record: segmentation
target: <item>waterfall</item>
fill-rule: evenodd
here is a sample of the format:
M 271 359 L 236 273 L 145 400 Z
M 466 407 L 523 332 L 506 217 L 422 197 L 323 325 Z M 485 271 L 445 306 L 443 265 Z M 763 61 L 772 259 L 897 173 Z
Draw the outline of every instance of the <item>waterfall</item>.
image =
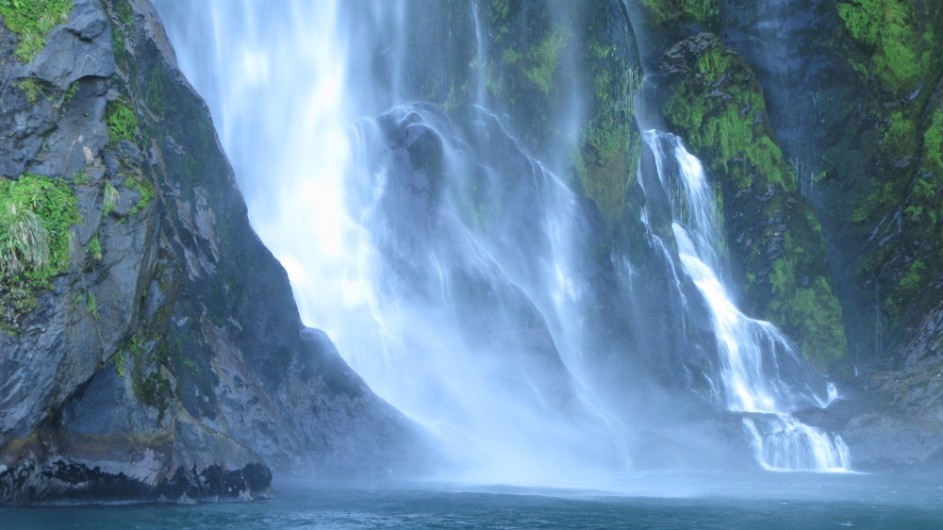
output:
M 671 234 L 648 227 L 648 210 L 641 211 L 651 249 L 617 248 L 604 240 L 598 216 L 567 177 L 580 134 L 585 98 L 569 80 L 559 106 L 545 124 L 556 132 L 542 155 L 529 150 L 509 122 L 506 103 L 489 91 L 487 65 L 495 63 L 483 2 L 424 2 L 421 9 L 450 16 L 447 30 L 433 15 L 421 20 L 412 1 L 283 0 L 276 5 L 260 0 L 155 0 L 185 75 L 206 100 L 246 200 L 252 225 L 287 270 L 304 323 L 327 331 L 343 357 L 377 394 L 424 428 L 446 456 L 441 478 L 513 484 L 594 485 L 602 476 L 631 469 L 695 465 L 712 449 L 719 463 L 748 458 L 751 443 L 757 462 L 769 469 L 843 469 L 848 466 L 842 442 L 797 421 L 788 413 L 804 406 L 824 406 L 825 383 L 813 376 L 774 326 L 742 315 L 727 292 L 716 210 L 699 162 L 671 135 L 648 133 L 645 139 L 658 165 L 655 180 L 671 201 Z M 428 86 L 414 86 L 416 68 L 445 67 L 453 61 L 467 74 L 468 100 L 435 105 L 423 98 Z M 728 412 L 742 417 L 741 441 L 702 425 Z M 576 69 L 580 60 L 563 54 L 560 63 Z M 702 394 L 714 400 L 706 415 Z
M 559 179 L 556 170 L 523 149 L 501 116 L 485 107 L 483 70 L 475 79 L 475 104 L 462 108 L 459 122 L 435 107 L 403 97 L 405 68 L 396 63 L 409 57 L 402 1 L 354 5 L 344 2 L 281 1 L 277 10 L 266 3 L 221 1 L 192 3 L 157 2 L 188 78 L 207 100 L 247 200 L 253 225 L 287 270 L 304 323 L 326 330 L 343 356 L 373 390 L 427 430 L 449 458 L 447 478 L 483 482 L 564 484 L 595 470 L 620 470 L 628 465 L 625 428 L 580 375 L 584 279 L 575 274 L 570 257 L 583 251 L 574 236 L 583 223 L 574 193 Z M 469 38 L 478 40 L 477 60 L 485 63 L 484 32 L 474 3 L 464 13 Z M 206 48 L 193 42 L 210 29 L 212 46 Z M 372 62 L 379 56 L 391 61 L 380 69 Z
M 750 318 L 738 309 L 720 277 L 724 267 L 716 247 L 722 239 L 713 193 L 699 160 L 688 151 L 677 136 L 652 130 L 645 133 L 644 137 L 655 158 L 658 180 L 669 198 L 672 212 L 672 230 L 682 266 L 707 303 L 713 322 L 720 360 L 719 378 L 724 406 L 732 412 L 751 413 L 742 420 L 751 438 L 757 459 L 765 469 L 832 471 L 849 469 L 848 449 L 839 435 L 832 437 L 793 418 L 790 413 L 803 406 L 827 406 L 834 398 L 834 386 L 830 384 L 823 387 L 827 394 L 823 397 L 813 388 L 814 379 L 785 337 L 770 323 Z

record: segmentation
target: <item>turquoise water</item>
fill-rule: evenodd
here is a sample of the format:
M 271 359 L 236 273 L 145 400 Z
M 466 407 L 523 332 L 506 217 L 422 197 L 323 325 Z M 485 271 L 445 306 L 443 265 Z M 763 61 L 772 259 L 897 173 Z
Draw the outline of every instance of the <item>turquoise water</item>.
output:
M 758 475 L 640 475 L 625 477 L 620 491 L 573 490 L 419 483 L 363 483 L 277 482 L 272 499 L 249 503 L 227 502 L 188 506 L 168 505 L 53 506 L 0 509 L 0 528 L 138 529 L 236 528 L 240 529 L 367 528 L 520 528 L 600 528 L 699 529 L 860 528 L 943 529 L 943 476 L 917 476 L 762 474 Z

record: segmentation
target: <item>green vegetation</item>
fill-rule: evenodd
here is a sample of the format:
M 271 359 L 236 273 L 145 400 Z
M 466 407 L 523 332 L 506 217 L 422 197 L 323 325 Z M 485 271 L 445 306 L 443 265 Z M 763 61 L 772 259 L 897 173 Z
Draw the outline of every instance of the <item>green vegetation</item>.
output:
M 774 296 L 769 305 L 770 316 L 786 328 L 797 342 L 804 357 L 825 371 L 831 364 L 843 358 L 847 347 L 842 318 L 842 309 L 830 284 L 824 276 L 816 276 L 809 286 L 804 287 L 797 284 L 796 266 L 794 261 L 786 258 L 780 258 L 773 263 L 772 272 L 770 276 Z
M 89 313 L 95 321 L 98 321 L 100 317 L 98 311 L 97 303 L 97 299 L 94 293 L 88 291 L 86 299 L 86 306 Z
M 121 378 L 125 378 L 126 374 L 125 366 L 126 362 L 126 356 L 124 350 L 119 350 L 113 355 L 112 360 L 114 364 L 117 375 Z
M 915 152 L 918 139 L 915 122 L 900 110 L 896 110 L 890 113 L 886 126 L 883 132 L 883 141 L 885 150 L 889 156 L 906 156 Z
M 915 3 L 910 0 L 849 0 L 837 5 L 839 15 L 853 38 L 870 52 L 872 65 L 864 70 L 873 71 L 890 90 L 897 92 L 914 90 L 931 67 L 934 56 L 932 48 L 935 39 L 933 25 L 929 24 L 921 31 L 921 21 L 915 9 Z
M 506 18 L 509 14 L 510 0 L 491 0 L 490 7 L 491 7 L 490 16 L 492 24 L 494 24 Z
M 718 11 L 714 0 L 642 0 L 642 3 L 652 15 L 657 25 L 684 20 L 692 20 L 698 22 L 703 22 L 717 15 Z
M 76 198 L 66 183 L 61 180 L 27 174 L 16 180 L 0 182 L 0 281 L 22 274 L 29 279 L 42 283 L 67 269 L 71 263 L 69 249 L 72 235 L 70 228 L 81 220 L 77 210 Z
M 544 94 L 549 93 L 554 77 L 561 63 L 562 54 L 571 36 L 570 32 L 563 26 L 556 26 L 538 43 L 528 51 L 526 64 L 524 73 L 526 78 L 536 85 Z
M 937 108 L 932 115 L 929 127 L 925 131 L 923 137 L 923 160 L 925 167 L 936 175 L 938 182 L 943 182 L 943 109 Z
M 110 181 L 106 181 L 103 188 L 103 198 L 102 215 L 106 216 L 113 212 L 120 197 L 118 190 Z
M 128 215 L 134 215 L 149 205 L 155 196 L 155 190 L 152 183 L 148 180 L 144 178 L 131 177 L 126 180 L 126 185 L 129 189 L 137 191 L 140 197 L 139 201 L 133 206 Z
M 15 331 L 19 317 L 37 307 L 37 294 L 42 290 L 48 288 L 50 279 L 68 269 L 71 265 L 70 248 L 72 237 L 70 227 L 81 220 L 77 208 L 77 201 L 68 185 L 60 180 L 27 174 L 16 180 L 0 180 L 0 328 L 8 332 Z
M 582 130 L 579 150 L 573 158 L 573 166 L 583 195 L 593 200 L 605 220 L 616 223 L 622 219 L 626 208 L 628 188 L 634 183 L 641 147 L 641 138 L 634 124 L 633 99 L 641 84 L 641 76 L 614 47 L 592 39 L 584 48 L 581 62 L 589 67 L 592 78 L 592 117 Z
M 69 86 L 66 92 L 65 101 L 68 102 L 72 100 L 78 91 L 79 87 L 78 81 L 73 81 Z
M 924 263 L 920 259 L 913 261 L 906 274 L 901 279 L 899 285 L 900 289 L 907 291 L 910 291 L 917 287 L 922 283 L 924 275 L 927 269 Z
M 24 91 L 28 102 L 35 103 L 38 99 L 39 95 L 43 93 L 41 86 L 35 78 L 29 78 L 23 80 L 18 83 L 19 88 Z
M 584 134 L 584 148 L 576 167 L 582 193 L 594 201 L 605 218 L 614 221 L 619 220 L 623 213 L 627 190 L 632 176 L 629 157 L 630 150 L 640 145 L 631 146 L 632 132 L 637 139 L 638 134 L 631 131 L 627 123 L 607 127 L 591 127 Z
M 86 254 L 94 260 L 99 261 L 103 258 L 103 251 L 101 245 L 99 236 L 95 235 L 89 243 L 86 249 Z
M 665 107 L 665 115 L 677 130 L 684 131 L 687 142 L 699 153 L 709 153 L 712 169 L 721 169 L 742 188 L 750 188 L 754 183 L 754 176 L 759 176 L 764 183 L 772 183 L 785 190 L 795 190 L 795 179 L 784 159 L 780 148 L 770 136 L 767 123 L 765 101 L 761 90 L 749 69 L 735 53 L 726 50 L 719 43 L 696 60 L 693 75 L 686 75 L 676 86 Z
M 123 350 L 118 352 L 114 357 L 119 376 L 124 377 L 127 361 L 131 360 L 131 385 L 135 394 L 144 404 L 159 409 L 159 418 L 163 416 L 169 404 L 172 393 L 170 383 L 161 372 L 162 367 L 161 358 L 154 359 L 152 346 L 144 335 L 136 332 L 128 342 Z
M 810 206 L 799 198 L 794 173 L 771 135 L 763 93 L 750 68 L 738 55 L 726 49 L 718 39 L 695 57 L 690 57 L 685 65 L 676 65 L 665 108 L 665 116 L 671 125 L 702 158 L 711 175 L 722 184 L 716 194 L 718 207 L 725 212 L 724 226 L 744 236 L 737 241 L 729 241 L 744 276 L 744 291 L 758 316 L 773 321 L 798 343 L 804 356 L 824 369 L 843 357 L 847 347 L 841 307 L 829 280 L 821 225 Z
M 67 21 L 73 7 L 72 0 L 0 0 L 0 13 L 7 27 L 19 37 L 19 44 L 15 53 L 17 60 L 28 64 L 45 46 L 48 34 L 54 27 Z
M 126 140 L 135 141 L 138 128 L 137 118 L 132 108 L 122 101 L 116 100 L 108 103 L 106 121 L 109 132 L 109 137 L 112 142 L 117 142 L 121 140 Z

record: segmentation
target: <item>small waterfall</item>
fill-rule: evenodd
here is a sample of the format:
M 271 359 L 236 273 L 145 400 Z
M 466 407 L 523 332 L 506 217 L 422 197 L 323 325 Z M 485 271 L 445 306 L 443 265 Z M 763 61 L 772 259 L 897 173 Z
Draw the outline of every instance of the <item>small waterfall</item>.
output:
M 712 318 L 720 358 L 718 378 L 722 391 L 721 401 L 730 412 L 744 413 L 744 426 L 751 438 L 757 461 L 768 470 L 842 471 L 849 468 L 848 449 L 840 436 L 832 437 L 793 418 L 789 413 L 802 407 L 825 406 L 835 398 L 834 385 L 824 384 L 816 390 L 816 376 L 809 371 L 786 339 L 772 324 L 750 318 L 737 308 L 721 277 L 725 268 L 717 247 L 723 239 L 712 191 L 699 160 L 688 151 L 677 136 L 652 130 L 645 133 L 644 138 L 654 156 L 659 181 L 669 199 L 673 218 L 672 229 L 682 267 L 704 298 Z

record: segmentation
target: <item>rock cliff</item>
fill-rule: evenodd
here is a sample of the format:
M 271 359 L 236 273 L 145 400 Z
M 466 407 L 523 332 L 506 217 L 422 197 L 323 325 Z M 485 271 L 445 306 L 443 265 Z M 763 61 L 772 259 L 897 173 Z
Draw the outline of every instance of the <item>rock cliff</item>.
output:
M 146 0 L 46 0 L 35 3 L 36 11 L 0 2 L 0 120 L 4 134 L 0 140 L 0 475 L 0 504 L 64 498 L 187 499 L 265 495 L 274 468 L 320 476 L 335 474 L 379 474 L 411 466 L 420 437 L 409 421 L 374 395 L 346 365 L 323 332 L 302 327 L 285 272 L 251 230 L 231 169 L 219 146 L 207 109 L 179 72 L 159 20 Z M 36 22 L 52 18 L 51 28 Z

